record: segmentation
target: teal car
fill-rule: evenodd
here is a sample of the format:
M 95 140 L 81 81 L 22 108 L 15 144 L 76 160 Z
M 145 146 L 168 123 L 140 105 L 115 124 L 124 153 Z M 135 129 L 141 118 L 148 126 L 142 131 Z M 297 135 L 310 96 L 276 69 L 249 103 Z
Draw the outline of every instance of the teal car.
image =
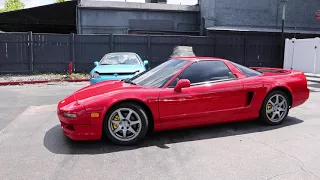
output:
M 145 60 L 143 61 L 140 56 L 135 53 L 127 52 L 119 52 L 117 53 L 109 53 L 104 56 L 103 57 L 98 63 L 98 61 L 94 62 L 95 67 L 91 70 L 90 75 L 90 84 L 95 84 L 95 83 L 107 80 L 120 80 L 130 78 L 143 72 L 146 71 L 146 66 L 149 62 Z

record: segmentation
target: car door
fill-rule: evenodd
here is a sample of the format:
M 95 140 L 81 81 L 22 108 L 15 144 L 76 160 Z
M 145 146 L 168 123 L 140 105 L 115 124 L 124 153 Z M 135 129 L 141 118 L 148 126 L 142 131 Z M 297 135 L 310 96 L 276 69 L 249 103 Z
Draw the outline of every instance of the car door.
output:
M 159 101 L 159 112 L 161 121 L 165 125 L 175 125 L 177 126 L 185 124 L 203 123 L 223 120 L 228 114 L 233 113 L 234 110 L 242 107 L 245 100 L 245 94 L 243 91 L 243 83 L 235 77 L 223 61 L 214 61 L 210 60 L 208 61 L 199 61 L 192 64 L 182 72 L 179 76 L 160 92 Z M 191 86 L 183 89 L 179 92 L 174 91 L 174 88 L 179 79 L 189 79 Z
M 255 112 L 254 115 L 255 117 L 259 113 L 262 101 L 264 99 L 265 93 L 264 79 L 262 75 L 262 73 L 236 63 L 232 62 L 231 64 L 235 67 L 246 77 L 241 80 L 243 84 L 244 88 L 244 91 L 247 95 L 247 100 L 242 111 L 244 113 L 248 115 L 250 113 Z

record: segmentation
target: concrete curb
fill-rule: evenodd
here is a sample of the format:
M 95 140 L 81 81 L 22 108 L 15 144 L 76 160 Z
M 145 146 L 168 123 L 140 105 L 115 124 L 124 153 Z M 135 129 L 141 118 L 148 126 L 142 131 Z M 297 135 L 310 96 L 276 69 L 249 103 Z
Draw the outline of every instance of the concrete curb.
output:
M 38 84 L 54 82 L 87 82 L 90 80 L 88 79 L 69 79 L 65 80 L 56 79 L 52 80 L 45 80 L 29 81 L 22 81 L 6 82 L 0 82 L 0 86 L 16 85 L 31 84 Z
M 320 83 L 320 74 L 306 73 L 304 73 L 307 79 L 307 81 L 316 83 Z
M 306 73 L 304 73 L 306 77 L 309 77 L 320 78 L 320 74 Z
M 316 83 L 320 83 L 320 80 L 308 79 L 307 80 L 307 81 Z
M 320 77 L 312 77 L 306 76 L 307 80 L 308 81 L 313 82 L 320 83 Z

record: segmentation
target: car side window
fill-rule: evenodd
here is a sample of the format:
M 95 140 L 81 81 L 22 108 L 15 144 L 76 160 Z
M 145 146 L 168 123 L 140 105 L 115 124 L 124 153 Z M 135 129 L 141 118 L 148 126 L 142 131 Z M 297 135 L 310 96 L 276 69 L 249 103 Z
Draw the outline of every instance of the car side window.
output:
M 222 80 L 235 79 L 235 77 L 228 67 L 227 66 L 223 61 L 213 61 L 209 60 L 211 61 L 199 61 L 192 64 L 186 69 L 174 80 L 170 83 L 169 87 L 174 87 L 180 78 L 181 79 L 187 79 L 190 81 L 191 85 L 194 85 L 200 83 L 213 81 Z

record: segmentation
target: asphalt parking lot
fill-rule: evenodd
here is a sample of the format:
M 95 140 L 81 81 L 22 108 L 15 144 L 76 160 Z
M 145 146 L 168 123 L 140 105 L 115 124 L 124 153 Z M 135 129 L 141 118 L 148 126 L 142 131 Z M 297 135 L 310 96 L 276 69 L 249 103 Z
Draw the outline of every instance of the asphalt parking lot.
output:
M 105 141 L 83 142 L 74 142 L 65 137 L 60 129 L 58 120 L 56 116 L 56 105 L 58 101 L 72 92 L 86 85 L 87 83 L 55 83 L 48 85 L 32 85 L 0 87 L 0 179 L 29 179 L 35 180 L 52 179 L 140 179 L 232 179 L 238 180 L 275 179 L 295 180 L 300 179 L 320 179 L 320 112 L 317 106 L 320 105 L 320 92 L 312 92 L 309 101 L 302 106 L 291 110 L 287 121 L 280 126 L 268 127 L 255 122 L 244 122 L 158 133 L 153 134 L 140 145 L 129 147 L 117 146 Z

